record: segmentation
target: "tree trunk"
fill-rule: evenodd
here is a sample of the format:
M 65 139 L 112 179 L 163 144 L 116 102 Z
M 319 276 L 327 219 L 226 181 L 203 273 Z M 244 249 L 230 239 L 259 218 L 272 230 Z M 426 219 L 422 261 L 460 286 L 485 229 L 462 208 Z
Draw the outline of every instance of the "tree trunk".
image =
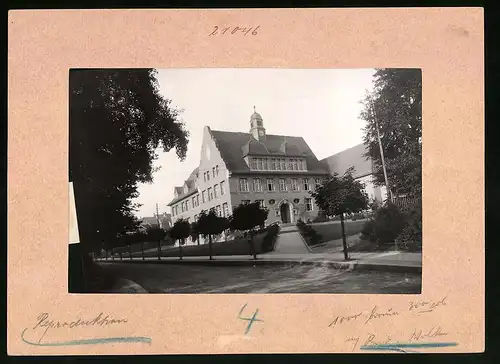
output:
M 161 260 L 161 240 L 158 240 L 158 260 Z
M 200 237 L 198 233 L 197 238 L 197 245 L 200 246 Z
M 144 251 L 144 242 L 141 242 L 141 248 L 142 260 L 145 260 Z
M 182 252 L 183 254 L 182 249 L 182 240 L 179 240 L 179 256 L 181 261 L 183 257 L 181 256 L 183 255 Z
M 108 260 L 108 252 L 109 251 L 105 250 L 105 259 Z
M 212 254 L 212 236 L 213 235 L 209 234 L 209 259 L 211 260 L 213 259 Z
M 114 259 L 115 257 L 114 248 L 111 249 L 111 254 L 112 260 L 116 260 Z
M 344 213 L 340 214 L 340 218 L 342 233 L 343 248 L 345 260 L 349 260 L 348 253 L 347 243 L 346 239 L 344 221 Z
M 256 248 L 255 250 L 254 241 L 254 235 L 251 231 L 250 235 L 250 239 L 251 251 L 253 255 L 255 261 L 257 259 Z

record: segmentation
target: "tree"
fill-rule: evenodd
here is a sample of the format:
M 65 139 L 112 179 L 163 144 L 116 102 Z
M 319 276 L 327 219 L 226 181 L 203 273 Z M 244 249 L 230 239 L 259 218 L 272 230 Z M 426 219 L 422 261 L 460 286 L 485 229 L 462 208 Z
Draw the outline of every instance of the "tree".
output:
M 170 235 L 174 241 L 177 240 L 179 241 L 179 254 L 181 261 L 182 259 L 182 245 L 184 245 L 185 239 L 189 237 L 190 235 L 190 224 L 187 219 L 185 219 L 181 218 L 176 221 L 170 230 Z
M 250 252 L 254 259 L 257 259 L 257 255 L 254 243 L 255 228 L 264 225 L 267 219 L 269 211 L 261 206 L 259 202 L 256 202 L 248 204 L 241 204 L 235 207 L 230 222 L 231 230 L 248 231 L 250 238 L 249 242 L 250 246 Z
M 345 261 L 349 259 L 347 249 L 344 221 L 344 214 L 357 213 L 367 208 L 369 200 L 362 183 L 353 179 L 354 168 L 350 167 L 342 177 L 335 173 L 327 179 L 321 184 L 316 186 L 315 190 L 310 193 L 315 200 L 316 204 L 329 216 L 340 216 L 342 232 L 343 246 Z
M 148 237 L 148 240 L 155 241 L 157 242 L 157 246 L 158 258 L 160 261 L 161 257 L 161 242 L 165 237 L 167 232 L 160 227 L 158 226 L 148 226 L 147 230 L 146 228 L 146 233 Z
M 422 170 L 422 77 L 420 69 L 378 69 L 374 75 L 374 91 L 365 96 L 364 107 L 360 117 L 366 121 L 364 133 L 364 141 L 368 148 L 366 155 L 374 161 L 374 184 L 379 185 L 385 185 L 380 149 L 377 136 L 377 123 L 378 125 L 390 190 L 396 196 L 404 194 L 421 200 Z
M 202 210 L 198 217 L 197 226 L 197 232 L 209 238 L 209 259 L 212 260 L 213 259 L 212 248 L 212 240 L 214 235 L 219 235 L 229 227 L 229 223 L 227 218 L 221 217 L 217 215 L 214 209 L 212 209 L 207 212 Z
M 151 69 L 110 69 L 108 70 L 71 70 L 69 79 L 70 99 L 69 127 L 70 131 L 69 165 L 70 179 L 74 185 L 75 199 L 78 212 L 78 222 L 81 242 L 89 251 L 96 250 L 102 241 L 113 240 L 118 236 L 137 229 L 138 222 L 133 213 L 139 206 L 133 203 L 133 199 L 138 196 L 137 188 L 139 183 L 151 183 L 153 178 L 153 162 L 157 157 L 156 151 L 160 148 L 167 152 L 175 147 L 177 155 L 181 160 L 185 158 L 187 149 L 188 133 L 178 118 L 180 111 L 171 106 L 171 101 L 161 96 L 155 70 Z

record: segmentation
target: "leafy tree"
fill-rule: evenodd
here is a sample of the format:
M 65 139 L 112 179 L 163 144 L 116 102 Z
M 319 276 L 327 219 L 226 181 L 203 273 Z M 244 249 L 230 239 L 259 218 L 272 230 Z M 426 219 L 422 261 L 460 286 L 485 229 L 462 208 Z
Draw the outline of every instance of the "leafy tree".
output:
M 366 122 L 364 133 L 364 141 L 368 148 L 366 155 L 374 160 L 374 183 L 379 186 L 385 184 L 376 124 L 378 125 L 390 189 L 395 196 L 405 194 L 421 200 L 422 170 L 422 80 L 421 69 L 378 69 L 374 76 L 374 91 L 366 96 L 361 116 Z
M 182 219 L 177 220 L 172 227 L 169 232 L 172 239 L 180 241 L 179 242 L 179 254 L 181 261 L 182 259 L 182 245 L 184 245 L 185 241 L 185 239 L 189 237 L 191 232 L 190 229 L 190 224 L 187 219 L 186 219 L 180 218 Z
M 178 157 L 183 160 L 186 154 L 188 133 L 178 118 L 180 111 L 171 107 L 171 101 L 161 97 L 155 69 L 110 69 L 108 70 L 71 70 L 69 79 L 70 97 L 70 111 L 69 115 L 70 133 L 69 165 L 70 179 L 74 184 L 75 198 L 78 214 L 78 222 L 81 241 L 88 251 L 97 250 L 101 241 L 114 241 L 118 236 L 138 228 L 138 222 L 133 213 L 139 206 L 133 203 L 133 199 L 138 196 L 137 188 L 139 183 L 152 183 L 154 169 L 153 162 L 157 157 L 156 151 L 161 148 L 166 152 L 175 148 Z
M 147 233 L 148 240 L 157 242 L 157 246 L 158 258 L 160 261 L 161 257 L 161 242 L 165 237 L 167 232 L 160 227 L 158 226 L 149 226 L 146 230 L 146 235 Z
M 197 232 L 209 238 L 209 259 L 212 260 L 213 259 L 212 248 L 212 240 L 214 235 L 219 235 L 229 227 L 229 223 L 227 218 L 221 217 L 217 215 L 214 209 L 211 209 L 207 212 L 203 210 L 199 215 L 197 223 Z
M 253 255 L 254 259 L 257 259 L 257 255 L 254 243 L 255 228 L 263 226 L 268 216 L 268 209 L 262 207 L 258 201 L 250 204 L 241 204 L 235 207 L 230 221 L 231 230 L 248 231 L 250 236 L 249 242 L 251 255 Z
M 317 205 L 329 216 L 340 216 L 342 232 L 343 246 L 345 261 L 349 259 L 347 249 L 344 221 L 344 214 L 356 213 L 366 209 L 368 205 L 369 200 L 362 183 L 353 179 L 354 168 L 350 167 L 342 177 L 335 173 L 327 179 L 321 184 L 317 185 L 315 190 L 310 193 L 314 198 Z

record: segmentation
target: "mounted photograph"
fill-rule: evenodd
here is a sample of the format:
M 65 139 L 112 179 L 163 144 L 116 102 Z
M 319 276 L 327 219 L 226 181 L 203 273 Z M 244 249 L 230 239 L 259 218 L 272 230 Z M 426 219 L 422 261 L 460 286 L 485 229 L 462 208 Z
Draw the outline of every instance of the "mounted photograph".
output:
M 69 293 L 259 293 L 420 294 L 422 282 L 422 73 L 420 69 L 302 69 L 230 68 L 152 69 L 70 69 L 69 75 L 69 178 L 74 229 L 69 250 Z M 77 271 L 81 277 L 81 284 L 75 284 Z

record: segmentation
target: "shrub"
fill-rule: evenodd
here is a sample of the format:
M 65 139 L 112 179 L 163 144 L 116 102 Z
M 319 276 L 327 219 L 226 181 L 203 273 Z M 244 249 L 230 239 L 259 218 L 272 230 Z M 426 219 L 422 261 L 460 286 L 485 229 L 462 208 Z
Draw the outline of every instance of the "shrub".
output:
M 280 230 L 280 229 L 279 225 L 275 224 L 274 224 L 267 227 L 267 233 L 264 237 L 262 243 L 262 248 L 263 252 L 269 252 L 273 250 L 275 241 Z
M 378 244 L 383 243 L 394 242 L 395 240 L 402 231 L 406 224 L 405 215 L 400 211 L 398 207 L 393 204 L 387 204 L 387 205 L 376 210 L 373 220 L 373 228 L 372 237 Z
M 322 242 L 322 236 L 315 230 L 309 225 L 305 223 L 301 220 L 299 220 L 296 225 L 298 228 L 301 234 L 309 245 L 314 245 L 318 244 Z
M 417 203 L 409 208 L 405 209 L 406 223 L 404 227 L 398 236 L 397 235 L 396 241 L 403 249 L 416 250 L 421 249 L 422 239 L 422 214 L 421 203 Z
M 376 241 L 375 230 L 375 221 L 372 219 L 371 219 L 365 223 L 361 232 L 362 235 L 365 240 L 367 239 L 373 242 Z

